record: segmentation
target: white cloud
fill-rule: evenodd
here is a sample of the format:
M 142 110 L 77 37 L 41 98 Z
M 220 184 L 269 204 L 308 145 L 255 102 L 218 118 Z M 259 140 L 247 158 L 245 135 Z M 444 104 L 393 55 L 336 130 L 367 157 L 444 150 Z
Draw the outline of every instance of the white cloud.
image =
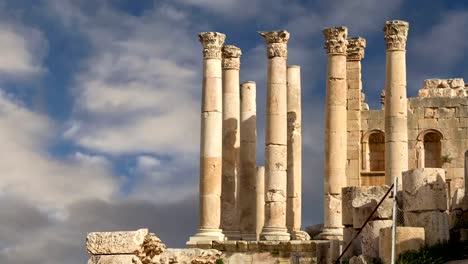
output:
M 76 79 L 75 93 L 77 98 L 73 119 L 69 123 L 69 130 L 64 134 L 84 147 L 100 152 L 116 154 L 127 154 L 145 152 L 171 154 L 183 152 L 197 153 L 198 149 L 199 119 L 199 102 L 195 98 L 200 92 L 201 82 L 199 68 L 201 61 L 201 48 L 195 32 L 189 32 L 184 12 L 164 6 L 139 19 L 109 9 L 101 13 L 99 17 L 93 17 L 96 21 L 95 27 L 86 30 L 94 50 Z
M 25 200 L 35 202 L 37 206 L 47 209 L 59 209 L 84 197 L 94 197 L 108 200 L 117 190 L 118 184 L 112 174 L 110 165 L 104 157 L 94 156 L 78 153 L 68 158 L 62 159 L 55 158 L 47 153 L 47 148 L 53 138 L 59 135 L 58 125 L 45 116 L 31 111 L 20 104 L 7 97 L 4 93 L 0 93 L 0 129 L 2 133 L 0 140 L 3 154 L 0 160 L 0 174 L 2 175 L 0 183 L 0 190 L 7 195 L 20 197 Z
M 32 75 L 36 75 L 43 72 L 44 70 L 41 65 L 42 54 L 44 54 L 46 46 L 46 41 L 39 30 L 25 27 L 20 25 L 5 23 L 0 23 L 0 78 L 6 78 L 29 77 Z

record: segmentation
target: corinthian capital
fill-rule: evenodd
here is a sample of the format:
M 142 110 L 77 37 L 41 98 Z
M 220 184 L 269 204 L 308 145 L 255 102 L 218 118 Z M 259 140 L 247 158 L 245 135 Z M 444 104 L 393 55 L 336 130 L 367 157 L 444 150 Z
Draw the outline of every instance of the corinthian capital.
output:
M 406 50 L 406 44 L 409 27 L 409 23 L 404 21 L 398 20 L 394 20 L 392 21 L 387 21 L 384 27 L 384 33 L 387 49 L 388 50 Z
M 221 49 L 224 43 L 226 36 L 225 34 L 217 32 L 203 32 L 199 33 L 199 39 L 203 46 L 203 52 L 204 58 L 210 58 L 221 59 L 222 55 Z
M 346 55 L 348 42 L 347 39 L 347 34 L 348 32 L 347 27 L 341 26 L 340 27 L 336 27 L 324 28 L 323 32 L 325 39 L 325 48 L 327 52 L 327 54 L 338 55 Z
M 365 54 L 366 41 L 364 38 L 360 37 L 355 37 L 357 38 L 350 38 L 348 39 L 347 52 L 347 60 L 350 61 L 359 61 L 363 59 Z
M 231 45 L 226 45 L 222 47 L 223 64 L 222 62 L 222 65 L 223 69 L 235 69 L 239 70 L 240 68 L 240 57 L 242 54 L 241 49 L 235 46 Z
M 267 54 L 268 58 L 278 57 L 282 57 L 286 58 L 287 56 L 287 43 L 289 39 L 290 35 L 289 31 L 281 30 L 279 31 L 272 31 L 268 32 L 264 31 L 258 32 L 265 40 L 268 45 L 267 50 Z

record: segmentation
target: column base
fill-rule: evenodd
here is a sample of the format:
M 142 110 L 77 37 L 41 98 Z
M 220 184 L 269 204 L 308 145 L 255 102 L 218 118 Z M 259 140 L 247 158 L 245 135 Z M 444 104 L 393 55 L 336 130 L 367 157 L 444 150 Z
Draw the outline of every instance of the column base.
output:
M 310 235 L 306 232 L 301 230 L 290 231 L 291 239 L 292 240 L 297 240 L 302 241 L 309 240 L 311 239 Z
M 273 241 L 289 241 L 290 239 L 290 235 L 287 231 L 287 228 L 266 227 L 264 227 L 260 235 L 260 240 Z
M 225 240 L 230 240 L 234 241 L 241 240 L 241 235 L 240 231 L 223 231 L 223 233 L 225 236 Z
M 197 233 L 193 236 L 190 237 L 189 242 L 193 242 L 212 241 L 224 241 L 226 236 L 222 233 L 221 229 L 198 229 Z
M 251 234 L 245 233 L 244 233 L 241 235 L 242 239 L 242 240 L 247 241 L 256 241 L 257 239 L 257 235 L 254 233 L 249 233 Z
M 319 235 L 316 236 L 316 238 L 323 240 L 343 240 L 343 228 L 341 227 L 336 228 L 330 227 L 324 227 L 322 231 Z

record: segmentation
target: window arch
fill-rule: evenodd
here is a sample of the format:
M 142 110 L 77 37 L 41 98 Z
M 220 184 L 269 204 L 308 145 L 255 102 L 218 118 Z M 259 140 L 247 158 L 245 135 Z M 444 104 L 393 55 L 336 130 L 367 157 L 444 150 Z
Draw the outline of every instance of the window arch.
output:
M 383 131 L 379 130 L 371 130 L 364 134 L 362 141 L 362 167 L 363 171 L 385 171 L 385 135 Z
M 443 134 L 439 131 L 434 129 L 430 129 L 422 132 L 418 135 L 416 146 L 417 162 L 418 168 L 442 168 L 442 146 Z

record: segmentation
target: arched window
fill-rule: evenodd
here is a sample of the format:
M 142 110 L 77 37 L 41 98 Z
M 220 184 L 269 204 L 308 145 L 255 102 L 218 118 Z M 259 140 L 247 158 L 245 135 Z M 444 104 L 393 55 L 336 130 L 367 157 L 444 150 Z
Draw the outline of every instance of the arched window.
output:
M 418 161 L 418 167 L 423 168 L 442 168 L 442 142 L 443 136 L 439 131 L 431 129 L 431 130 L 424 131 L 418 136 L 418 140 L 416 148 Z
M 379 130 L 372 130 L 365 134 L 362 141 L 363 161 L 362 167 L 363 171 L 385 171 L 385 136 L 383 132 Z
M 379 186 L 385 184 L 385 135 L 383 131 L 379 130 L 372 130 L 364 133 L 362 140 L 362 170 L 360 174 L 360 186 Z
M 381 132 L 378 132 L 370 134 L 369 139 L 369 170 L 372 171 L 385 171 L 385 137 L 383 133 Z

